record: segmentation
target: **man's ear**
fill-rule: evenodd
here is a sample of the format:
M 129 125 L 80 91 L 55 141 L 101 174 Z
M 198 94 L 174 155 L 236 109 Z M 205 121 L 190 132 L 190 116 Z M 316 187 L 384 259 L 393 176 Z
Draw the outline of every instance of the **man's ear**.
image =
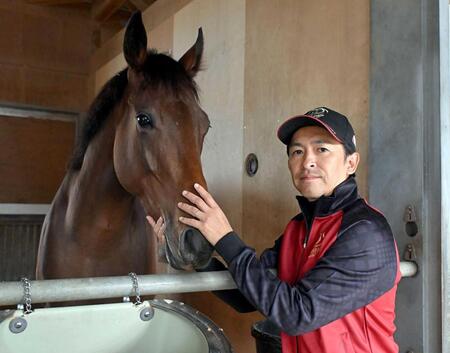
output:
M 354 152 L 354 153 L 348 156 L 347 156 L 346 160 L 347 170 L 347 174 L 350 175 L 354 174 L 356 171 L 359 164 L 360 159 L 360 155 L 358 152 Z

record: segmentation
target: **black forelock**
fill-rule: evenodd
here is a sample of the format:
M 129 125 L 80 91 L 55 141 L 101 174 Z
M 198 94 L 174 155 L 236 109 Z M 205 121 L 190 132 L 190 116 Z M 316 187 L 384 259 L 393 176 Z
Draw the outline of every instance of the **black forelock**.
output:
M 169 91 L 179 96 L 194 95 L 195 99 L 198 100 L 198 89 L 196 84 L 190 75 L 188 75 L 183 65 L 169 56 L 158 52 L 151 50 L 143 67 L 142 73 L 144 74 L 144 85 L 149 84 L 154 84 L 158 85 L 161 84 L 170 90 Z

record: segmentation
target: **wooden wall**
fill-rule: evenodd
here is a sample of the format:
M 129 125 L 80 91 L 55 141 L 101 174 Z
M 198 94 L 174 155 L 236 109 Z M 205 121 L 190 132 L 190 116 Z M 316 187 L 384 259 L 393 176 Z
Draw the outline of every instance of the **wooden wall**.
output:
M 37 107 L 44 110 L 56 110 L 76 113 L 86 111 L 88 104 L 90 58 L 93 51 L 92 34 L 93 27 L 89 12 L 74 8 L 31 5 L 22 0 L 2 0 L 0 4 L 0 106 Z M 1 117 L 0 123 L 0 203 L 50 203 L 61 180 L 74 142 L 76 125 L 75 121 L 64 121 L 9 118 Z
M 5 0 L 0 2 L 0 102 L 20 103 L 72 111 L 81 111 L 86 109 L 89 68 L 89 61 L 93 48 L 91 41 L 92 26 L 88 12 L 69 10 L 62 8 L 31 5 L 22 0 Z
M 0 139 L 1 143 L 0 154 L 0 203 L 28 203 L 41 204 L 50 203 L 65 173 L 67 162 L 71 155 L 74 142 L 74 122 L 27 118 L 5 117 L 0 116 Z
M 346 114 L 356 128 L 358 145 L 363 158 L 357 176 L 362 195 L 367 196 L 367 159 L 369 48 L 369 0 L 345 0 L 338 2 L 327 0 L 310 1 L 304 0 L 247 0 L 213 1 L 208 0 L 178 1 L 158 0 L 144 14 L 143 18 L 150 36 L 149 43 L 162 51 L 170 50 L 175 58 L 179 58 L 194 41 L 198 27 L 202 26 L 205 36 L 205 70 L 196 77 L 201 91 L 201 102 L 212 123 L 212 128 L 206 138 L 202 161 L 209 188 L 228 215 L 233 226 L 249 245 L 259 250 L 271 245 L 290 218 L 298 212 L 287 166 L 285 147 L 276 139 L 276 130 L 280 123 L 292 115 L 305 112 L 317 106 L 328 106 Z M 250 334 L 251 324 L 262 317 L 258 314 L 237 314 L 209 293 L 184 295 L 184 300 L 209 316 L 224 329 L 237 353 L 255 352 L 254 341 Z M 93 73 L 96 88 L 125 64 L 119 51 L 122 44 L 123 31 L 93 55 L 96 69 Z M 256 153 L 260 162 L 260 171 L 252 179 L 246 175 L 243 166 L 247 153 Z

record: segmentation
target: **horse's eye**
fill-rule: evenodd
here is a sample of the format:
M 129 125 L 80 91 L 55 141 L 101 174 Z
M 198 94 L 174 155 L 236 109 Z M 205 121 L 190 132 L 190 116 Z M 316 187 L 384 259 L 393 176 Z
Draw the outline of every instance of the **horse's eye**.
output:
M 138 113 L 136 117 L 138 123 L 141 127 L 146 128 L 152 128 L 153 126 L 153 117 L 148 113 Z

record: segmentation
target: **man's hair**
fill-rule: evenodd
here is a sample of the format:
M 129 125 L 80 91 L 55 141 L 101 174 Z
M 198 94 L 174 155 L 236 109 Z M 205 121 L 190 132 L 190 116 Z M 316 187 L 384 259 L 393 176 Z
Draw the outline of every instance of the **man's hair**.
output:
M 348 146 L 344 145 L 342 146 L 344 146 L 345 158 L 346 160 L 346 158 L 356 152 L 354 151 L 352 152 Z

